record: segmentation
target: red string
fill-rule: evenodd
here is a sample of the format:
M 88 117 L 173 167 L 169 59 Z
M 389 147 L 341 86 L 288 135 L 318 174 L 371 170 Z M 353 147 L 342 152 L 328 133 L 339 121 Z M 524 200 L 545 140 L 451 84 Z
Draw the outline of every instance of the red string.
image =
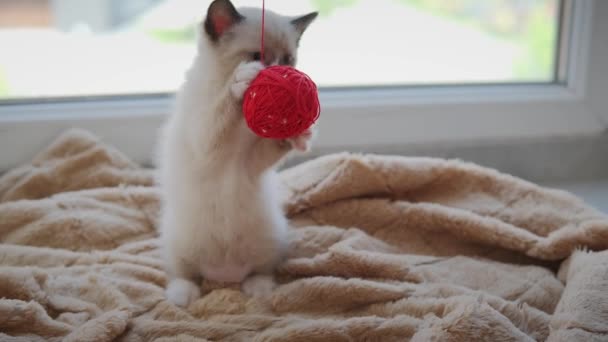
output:
M 262 15 L 261 34 L 261 44 L 260 59 L 263 64 L 265 64 L 264 61 L 264 42 L 265 22 L 265 0 L 262 0 Z
M 305 74 L 292 67 L 276 65 L 266 68 L 260 72 L 250 85 L 243 100 L 243 111 L 247 124 L 252 131 L 259 136 L 266 138 L 283 139 L 293 137 L 301 134 L 313 124 L 319 118 L 320 108 L 316 84 Z M 260 59 L 264 64 L 265 4 L 265 0 L 262 0 L 261 44 Z

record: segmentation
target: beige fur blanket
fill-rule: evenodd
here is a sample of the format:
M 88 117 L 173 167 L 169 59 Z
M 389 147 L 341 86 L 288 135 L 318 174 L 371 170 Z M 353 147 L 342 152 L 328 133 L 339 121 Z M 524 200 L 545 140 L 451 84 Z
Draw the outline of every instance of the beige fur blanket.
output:
M 291 231 L 289 256 L 276 273 L 281 284 L 269 299 L 247 298 L 235 287 L 224 288 L 202 283 L 206 294 L 184 311 L 164 300 L 165 275 L 159 260 L 157 233 L 158 197 L 151 171 L 140 168 L 116 150 L 83 131 L 68 131 L 29 163 L 0 177 L 0 341 L 17 341 L 373 341 L 608 341 L 608 250 L 608 218 L 567 193 L 545 189 L 513 177 L 467 163 L 435 159 L 343 154 L 326 156 L 281 172 L 286 190 L 286 209 L 296 228 Z

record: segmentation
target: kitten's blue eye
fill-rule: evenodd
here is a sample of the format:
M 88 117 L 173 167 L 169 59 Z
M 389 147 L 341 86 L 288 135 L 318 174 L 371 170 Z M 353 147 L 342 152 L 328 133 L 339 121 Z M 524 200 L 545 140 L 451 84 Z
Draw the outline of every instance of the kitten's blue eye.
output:
M 294 62 L 294 60 L 292 56 L 290 55 L 284 55 L 280 62 L 281 65 L 292 65 Z
M 261 59 L 261 53 L 259 52 L 255 52 L 251 54 L 251 56 L 252 60 L 256 61 L 260 61 Z

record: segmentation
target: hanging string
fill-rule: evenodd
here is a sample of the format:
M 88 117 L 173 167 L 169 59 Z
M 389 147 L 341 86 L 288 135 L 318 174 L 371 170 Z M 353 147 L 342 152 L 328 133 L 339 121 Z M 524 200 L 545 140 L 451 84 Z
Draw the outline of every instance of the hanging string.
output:
M 275 65 L 263 69 L 251 83 L 243 99 L 243 112 L 248 127 L 257 135 L 266 138 L 283 139 L 297 136 L 303 133 L 319 118 L 320 108 L 317 86 L 306 74 L 289 66 Z M 265 4 L 265 0 L 262 1 L 261 47 L 260 56 L 261 62 L 264 63 Z
M 261 44 L 260 59 L 263 64 L 265 64 L 264 61 L 265 61 L 264 56 L 264 42 L 265 22 L 265 0 L 262 0 L 262 15 L 261 34 Z

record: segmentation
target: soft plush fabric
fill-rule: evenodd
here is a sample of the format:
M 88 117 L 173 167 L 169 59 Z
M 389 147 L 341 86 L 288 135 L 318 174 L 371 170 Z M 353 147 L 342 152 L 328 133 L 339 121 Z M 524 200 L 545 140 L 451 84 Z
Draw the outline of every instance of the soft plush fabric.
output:
M 166 302 L 164 291 L 167 279 L 159 258 L 157 231 L 159 200 L 151 170 L 143 169 L 87 132 L 75 130 L 65 133 L 27 164 L 6 173 L 0 182 L 0 341 L 10 341 L 446 341 L 608 341 L 608 250 L 608 218 L 569 194 L 540 187 L 508 175 L 460 161 L 369 155 L 338 154 L 319 158 L 283 171 L 285 209 L 293 223 L 288 257 L 276 272 L 280 285 L 269 298 L 249 298 L 239 291 L 239 284 L 225 285 L 202 282 L 205 295 L 185 310 Z

